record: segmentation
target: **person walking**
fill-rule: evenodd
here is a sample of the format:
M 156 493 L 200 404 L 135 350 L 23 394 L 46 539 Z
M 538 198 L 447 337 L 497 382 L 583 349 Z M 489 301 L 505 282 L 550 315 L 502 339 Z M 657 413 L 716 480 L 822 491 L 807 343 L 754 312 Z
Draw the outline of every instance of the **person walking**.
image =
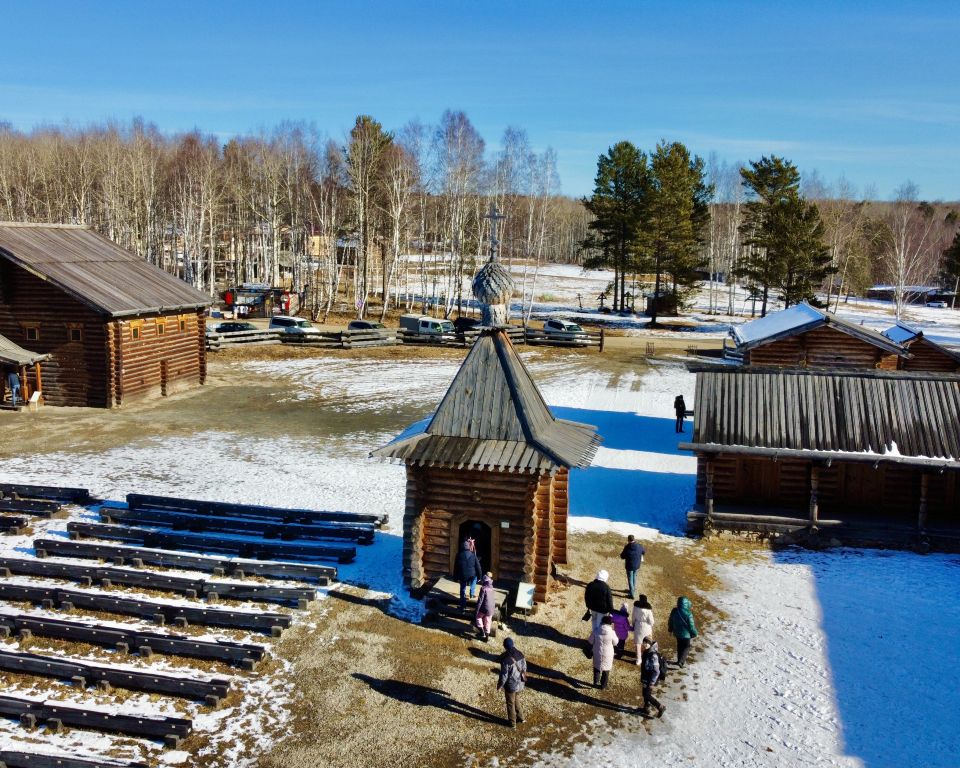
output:
M 642 593 L 634 603 L 632 614 L 632 624 L 636 649 L 636 664 L 641 665 L 642 647 L 642 642 L 644 638 L 653 637 L 653 629 L 655 621 L 651 605 L 646 595 Z
M 12 406 L 16 407 L 20 398 L 21 388 L 21 383 L 19 375 L 15 370 L 11 370 L 7 375 L 6 379 L 7 379 L 6 383 L 11 392 L 11 402 Z
M 612 593 L 607 582 L 610 574 L 605 570 L 600 570 L 594 580 L 588 584 L 585 590 L 585 607 L 590 611 L 592 622 L 592 632 L 597 633 L 602 619 L 613 611 Z
M 605 690 L 608 686 L 609 674 L 612 669 L 617 641 L 617 637 L 613 627 L 612 618 L 606 615 L 602 617 L 599 629 L 594 631 L 591 635 L 589 641 L 592 645 L 592 653 L 594 672 L 593 682 L 594 686 Z
M 676 432 L 680 433 L 684 432 L 684 422 L 686 414 L 686 405 L 682 394 L 675 397 L 674 406 L 676 417 Z
M 460 610 L 464 611 L 466 607 L 466 598 L 467 588 L 471 581 L 475 584 L 482 575 L 482 569 L 476 554 L 472 551 L 468 543 L 464 542 L 461 550 L 457 555 L 454 566 L 454 577 L 458 580 L 460 588 L 459 601 Z
M 661 660 L 658 645 L 651 637 L 647 636 L 642 641 L 641 679 L 643 702 L 640 712 L 645 716 L 649 716 L 651 704 L 657 708 L 657 717 L 662 718 L 666 707 L 655 698 L 652 692 L 652 688 L 659 681 L 661 673 Z
M 630 616 L 626 603 L 622 603 L 621 607 L 611 614 L 612 623 L 617 639 L 617 643 L 615 649 L 615 658 L 621 659 L 624 653 L 631 626 L 630 621 Z
M 488 573 L 483 577 L 480 590 L 478 595 L 475 620 L 478 630 L 478 637 L 487 643 L 491 629 L 493 616 L 496 609 L 496 598 L 493 586 L 492 576 Z
M 691 602 L 686 596 L 682 596 L 678 599 L 676 607 L 672 609 L 668 621 L 668 630 L 677 640 L 677 663 L 680 667 L 684 667 L 692 639 L 698 636 L 691 608 Z
M 627 542 L 620 554 L 620 558 L 624 560 L 629 595 L 631 599 L 634 599 L 636 592 L 636 584 L 637 574 L 641 566 L 645 553 L 645 549 L 640 543 L 636 541 L 633 534 L 627 536 Z
M 525 685 L 527 673 L 527 664 L 524 656 L 515 646 L 514 641 L 510 638 L 506 638 L 503 643 L 504 651 L 499 658 L 500 662 L 500 672 L 497 686 L 497 690 L 504 690 L 507 718 L 510 728 L 516 727 L 516 724 L 524 722 L 520 704 L 520 695 Z

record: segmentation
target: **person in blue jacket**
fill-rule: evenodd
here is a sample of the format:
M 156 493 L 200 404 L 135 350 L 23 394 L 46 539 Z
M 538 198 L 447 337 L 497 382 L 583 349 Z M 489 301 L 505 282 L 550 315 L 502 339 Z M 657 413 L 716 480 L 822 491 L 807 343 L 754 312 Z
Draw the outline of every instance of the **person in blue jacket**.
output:
M 630 598 L 634 599 L 636 595 L 636 581 L 637 573 L 641 566 L 645 552 L 645 548 L 636 541 L 633 534 L 627 536 L 627 542 L 620 554 L 620 558 L 624 560 L 629 594 Z

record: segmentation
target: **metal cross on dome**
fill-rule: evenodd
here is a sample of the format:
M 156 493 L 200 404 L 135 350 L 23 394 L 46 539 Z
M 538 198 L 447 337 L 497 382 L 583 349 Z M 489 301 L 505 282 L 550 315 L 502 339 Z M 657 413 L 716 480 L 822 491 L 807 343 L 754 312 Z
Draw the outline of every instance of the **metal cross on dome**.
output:
M 499 250 L 499 240 L 497 236 L 497 228 L 498 222 L 507 218 L 505 215 L 499 213 L 494 203 L 491 202 L 489 212 L 484 218 L 491 220 L 490 251 L 490 261 L 497 261 Z

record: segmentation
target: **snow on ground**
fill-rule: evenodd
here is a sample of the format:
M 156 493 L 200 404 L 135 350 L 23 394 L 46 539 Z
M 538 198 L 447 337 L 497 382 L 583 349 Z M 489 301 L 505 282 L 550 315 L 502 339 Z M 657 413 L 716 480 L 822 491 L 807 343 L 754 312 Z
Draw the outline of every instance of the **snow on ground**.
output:
M 960 766 L 960 745 L 951 728 L 960 700 L 956 684 L 960 643 L 956 591 L 960 562 L 956 558 L 895 553 L 842 551 L 827 553 L 756 553 L 744 561 L 716 561 L 714 566 L 726 589 L 710 596 L 727 617 L 718 631 L 697 641 L 699 658 L 688 670 L 687 689 L 667 686 L 668 715 L 648 729 L 614 733 L 570 757 L 542 756 L 544 766 L 645 765 L 724 766 Z M 230 430 L 201 430 L 188 438 L 145 436 L 111 450 L 56 452 L 6 460 L 0 469 L 0 480 L 86 486 L 104 497 L 120 499 L 128 492 L 162 493 L 255 503 L 389 513 L 391 521 L 372 547 L 359 547 L 356 563 L 339 568 L 343 579 L 395 597 L 391 611 L 415 619 L 420 606 L 405 595 L 400 578 L 404 468 L 366 459 L 367 453 L 434 408 L 457 369 L 452 361 L 366 362 L 331 357 L 248 365 L 250 373 L 291 381 L 287 389 L 306 409 L 328 400 L 353 420 L 349 429 L 334 434 L 253 436 Z M 558 416 L 597 425 L 604 440 L 592 468 L 571 474 L 571 530 L 633 532 L 658 545 L 699 553 L 699 543 L 681 537 L 685 513 L 694 497 L 695 461 L 676 446 L 687 436 L 674 433 L 672 401 L 681 392 L 692 407 L 694 378 L 681 364 L 653 362 L 648 368 L 608 370 L 562 360 L 531 358 L 531 370 Z M 260 733 L 283 721 L 291 689 L 274 690 L 281 677 L 252 677 L 238 708 L 197 715 L 197 727 L 216 736 L 206 759 L 210 765 L 245 765 L 252 761 L 240 733 Z M 68 750 L 80 739 L 92 754 L 102 753 L 113 743 L 106 737 L 76 733 L 49 742 Z M 0 746 L 25 737 L 17 728 L 0 720 Z M 322 610 L 310 616 L 315 631 L 323 632 Z M 213 760 L 213 749 L 226 745 L 225 758 Z M 184 759 L 176 752 L 165 755 L 171 765 Z

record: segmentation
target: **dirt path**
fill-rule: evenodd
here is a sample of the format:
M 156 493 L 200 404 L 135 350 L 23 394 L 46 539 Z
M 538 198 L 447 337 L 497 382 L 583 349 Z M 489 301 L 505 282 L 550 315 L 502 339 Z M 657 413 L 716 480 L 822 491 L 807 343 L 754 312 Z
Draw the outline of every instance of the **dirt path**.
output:
M 462 766 L 474 757 L 476 765 L 525 766 L 546 753 L 569 753 L 578 742 L 600 738 L 612 729 L 651 730 L 663 725 L 636 714 L 642 692 L 630 638 L 624 658 L 615 662 L 608 691 L 600 691 L 592 687 L 592 663 L 582 654 L 582 640 L 590 631 L 583 620 L 583 585 L 594 577 L 599 562 L 610 569 L 615 604 L 626 601 L 625 580 L 617 556 L 624 540 L 617 535 L 582 534 L 571 537 L 572 560 L 567 572 L 569 580 L 532 618 L 511 620 L 508 632 L 486 643 L 475 639 L 465 620 L 460 633 L 427 628 L 389 616 L 386 604 L 370 599 L 365 591 L 345 585 L 317 607 L 322 632 L 310 631 L 303 622 L 284 636 L 276 651 L 292 664 L 296 690 L 290 734 L 259 761 L 262 768 L 329 766 L 352 766 L 376 756 L 378 766 Z M 688 547 L 666 541 L 650 544 L 639 582 L 653 603 L 663 650 L 673 659 L 675 647 L 665 632 L 666 619 L 677 595 L 712 589 L 717 586 L 699 557 L 683 553 Z M 526 722 L 514 730 L 505 727 L 503 697 L 495 691 L 498 656 L 503 636 L 512 636 L 529 661 L 528 689 L 523 695 Z M 662 692 L 671 705 L 699 684 L 695 645 L 689 667 L 671 672 Z M 697 612 L 706 635 L 719 617 L 711 604 L 697 598 Z

